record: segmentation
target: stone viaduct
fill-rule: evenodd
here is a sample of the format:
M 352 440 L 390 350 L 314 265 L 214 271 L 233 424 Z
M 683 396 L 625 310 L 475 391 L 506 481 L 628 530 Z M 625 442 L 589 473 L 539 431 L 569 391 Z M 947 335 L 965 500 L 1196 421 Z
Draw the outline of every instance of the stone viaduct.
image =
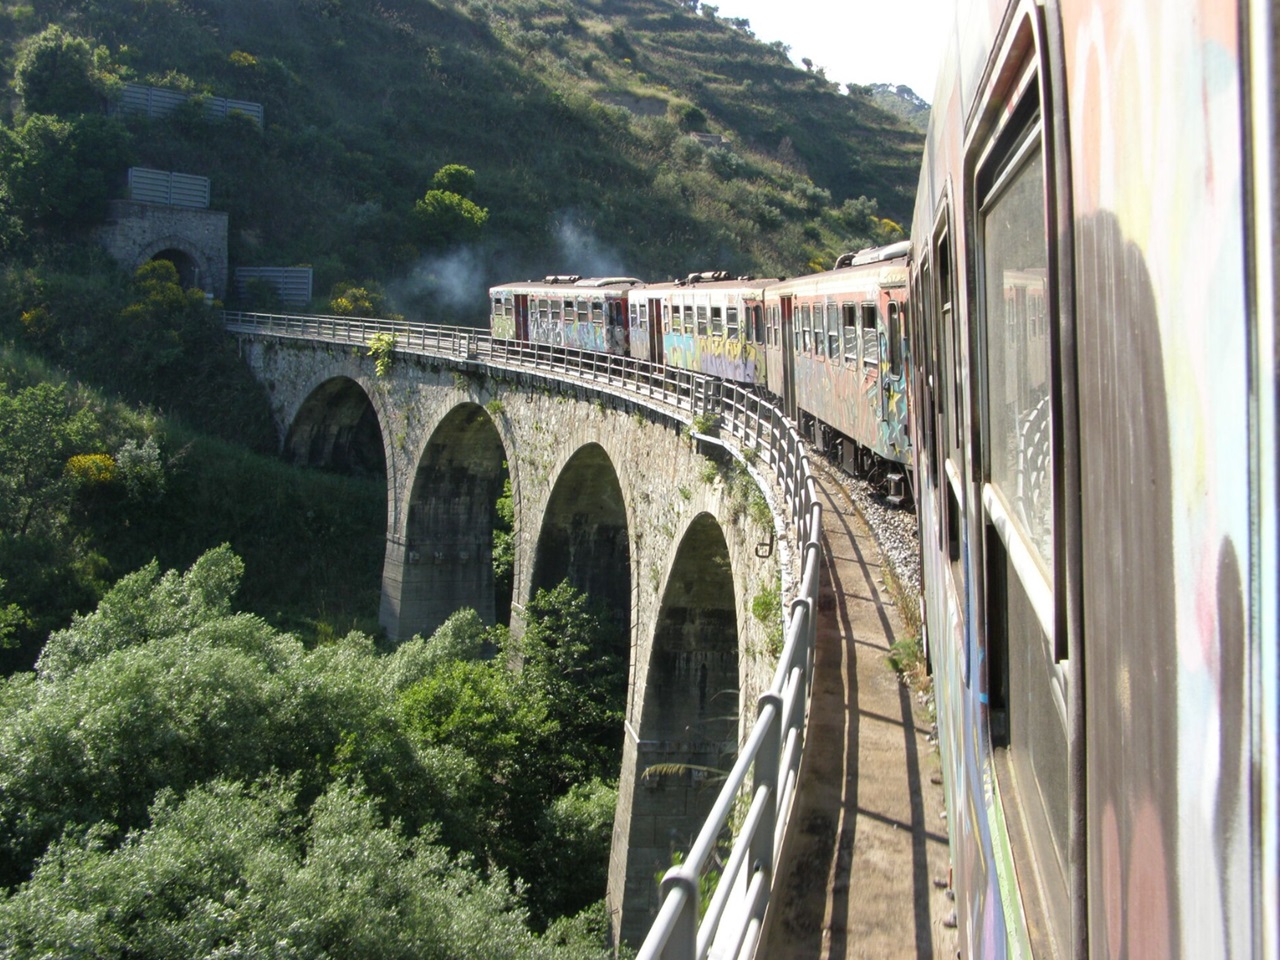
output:
M 506 368 L 491 361 L 396 351 L 390 370 L 380 377 L 366 347 L 248 331 L 229 323 L 253 372 L 268 388 L 285 458 L 303 464 L 353 467 L 386 474 L 388 503 L 380 620 L 393 640 L 428 634 L 458 607 L 471 606 L 492 622 L 499 612 L 492 561 L 496 502 L 509 479 L 514 502 L 515 557 L 511 609 L 512 630 L 520 630 L 523 607 L 537 590 L 567 580 L 608 605 L 622 620 L 628 642 L 629 692 L 607 894 L 616 936 L 638 945 L 659 906 L 655 877 L 671 865 L 673 852 L 687 849 L 715 798 L 703 770 L 728 770 L 775 667 L 769 628 L 752 615 L 753 599 L 796 575 L 795 546 L 779 516 L 782 497 L 769 471 L 752 469 L 739 444 L 691 434 L 692 411 L 622 395 L 555 371 Z M 646 774 L 655 764 L 674 764 L 681 773 Z M 768 514 L 748 504 L 763 492 L 772 509 Z

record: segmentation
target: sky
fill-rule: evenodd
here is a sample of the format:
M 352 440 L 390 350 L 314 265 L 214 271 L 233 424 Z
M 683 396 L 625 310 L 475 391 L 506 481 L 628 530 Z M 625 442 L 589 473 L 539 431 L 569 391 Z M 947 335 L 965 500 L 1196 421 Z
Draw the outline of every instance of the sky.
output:
M 839 83 L 907 85 L 926 102 L 933 101 L 936 64 L 941 57 L 945 31 L 953 16 L 952 0 L 710 0 L 720 18 L 746 18 L 756 38 L 768 44 L 780 40 L 789 47 L 793 62 L 808 57 L 815 67 L 824 67 L 827 79 Z

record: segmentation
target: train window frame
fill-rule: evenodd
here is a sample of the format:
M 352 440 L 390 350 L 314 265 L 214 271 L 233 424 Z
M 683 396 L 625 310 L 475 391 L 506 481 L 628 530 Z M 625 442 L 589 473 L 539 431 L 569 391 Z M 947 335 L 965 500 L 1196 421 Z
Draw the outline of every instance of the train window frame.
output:
M 672 329 L 671 324 L 671 305 L 663 301 L 662 306 L 662 325 L 664 334 L 670 334 Z
M 590 302 L 591 320 L 594 326 L 603 327 L 606 317 L 606 312 L 604 300 L 600 298 L 592 298 Z
M 720 337 L 724 337 L 724 327 L 723 308 L 717 304 L 710 306 L 710 319 L 709 328 L 711 336 Z
M 864 366 L 873 366 L 878 369 L 881 361 L 881 352 L 879 340 L 879 306 L 873 301 L 863 301 L 859 306 L 859 330 L 862 342 L 860 352 Z M 874 357 L 868 347 L 874 344 Z
M 860 350 L 861 340 L 859 332 L 859 319 L 858 304 L 844 300 L 840 305 L 842 316 L 842 324 L 844 340 L 844 363 L 851 367 L 856 366 L 860 358 Z
M 826 323 L 825 322 L 827 343 L 826 350 L 826 355 L 829 360 L 835 363 L 839 363 L 841 350 L 841 336 L 839 307 L 835 300 L 828 300 L 825 305 Z
M 798 326 L 801 336 L 801 350 L 806 354 L 811 354 L 812 350 L 811 305 L 807 302 L 799 304 L 800 322 Z
M 638 302 L 630 301 L 635 306 L 638 320 L 638 326 L 642 329 L 647 329 L 649 325 L 648 310 L 648 305 L 643 299 Z
M 728 339 L 737 340 L 740 338 L 739 309 L 735 306 L 726 306 L 724 309 L 725 337 Z
M 706 337 L 708 334 L 708 307 L 704 304 L 698 304 L 694 307 L 696 319 L 696 334 L 700 337 Z
M 891 298 L 888 302 L 886 310 L 886 336 L 889 355 L 889 376 L 898 380 L 903 374 L 903 359 L 902 338 L 905 327 L 904 320 L 905 311 L 903 302 Z

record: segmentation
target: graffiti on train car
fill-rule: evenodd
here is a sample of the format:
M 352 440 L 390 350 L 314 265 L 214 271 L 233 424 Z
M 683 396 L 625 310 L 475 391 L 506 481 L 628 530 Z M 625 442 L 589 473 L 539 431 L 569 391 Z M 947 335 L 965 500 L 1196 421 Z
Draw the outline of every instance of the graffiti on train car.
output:
M 668 363 L 675 367 L 697 370 L 701 372 L 741 382 L 759 382 L 763 380 L 764 354 L 762 346 L 749 341 L 734 338 L 703 336 L 672 332 L 664 335 L 664 349 Z
M 495 312 L 492 317 L 491 328 L 492 335 L 496 338 L 505 339 L 514 339 L 516 335 L 515 317 Z

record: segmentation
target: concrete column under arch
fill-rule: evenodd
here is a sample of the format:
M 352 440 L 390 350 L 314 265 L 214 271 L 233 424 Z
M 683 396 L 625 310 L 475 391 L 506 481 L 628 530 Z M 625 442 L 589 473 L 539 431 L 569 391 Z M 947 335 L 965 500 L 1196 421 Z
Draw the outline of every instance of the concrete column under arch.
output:
M 738 617 L 732 564 L 723 530 L 716 519 L 704 512 L 693 519 L 681 540 L 665 586 L 642 690 L 637 693 L 638 724 L 628 724 L 610 866 L 610 908 L 621 915 L 615 929 L 622 941 L 638 946 L 657 912 L 659 902 L 656 878 L 672 864 L 673 854 L 687 852 L 718 795 L 721 771 L 728 773 L 736 757 L 740 702 Z

